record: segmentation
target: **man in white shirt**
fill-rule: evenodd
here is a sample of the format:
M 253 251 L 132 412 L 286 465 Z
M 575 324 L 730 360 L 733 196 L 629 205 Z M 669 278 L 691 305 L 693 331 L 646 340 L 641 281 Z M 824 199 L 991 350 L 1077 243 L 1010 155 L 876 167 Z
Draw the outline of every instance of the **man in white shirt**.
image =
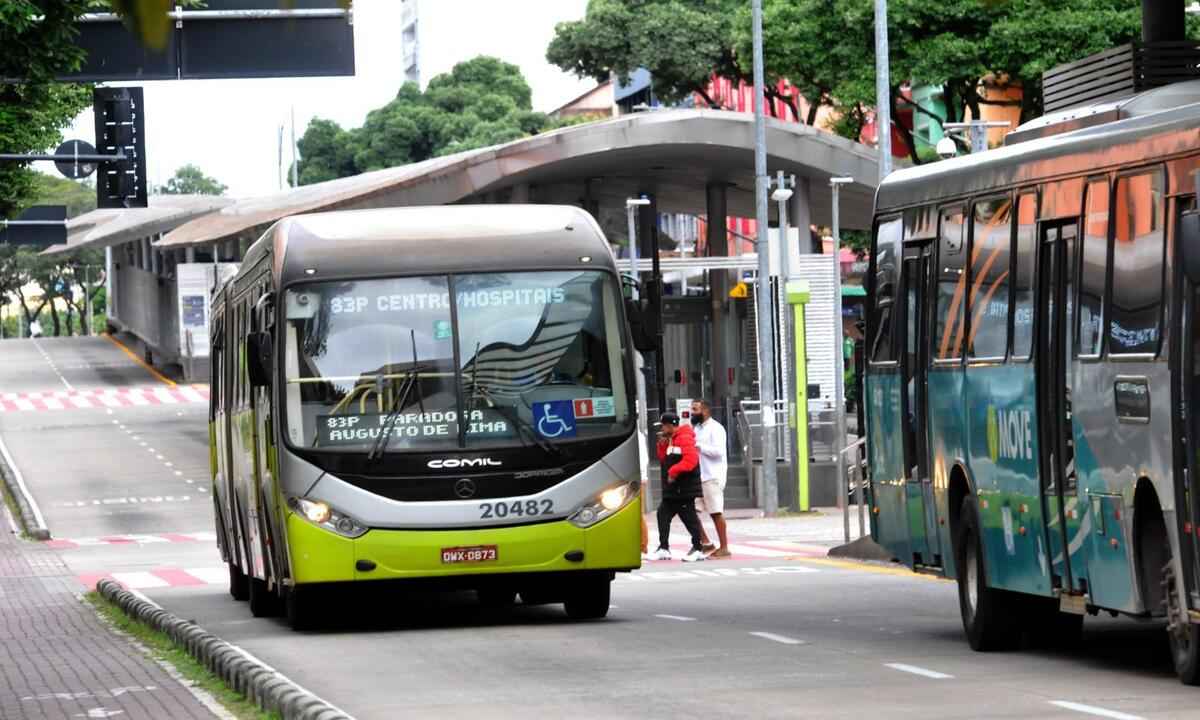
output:
M 700 457 L 702 498 L 697 502 L 698 510 L 708 513 L 713 521 L 720 546 L 716 547 L 711 543 L 702 523 L 700 530 L 702 549 L 711 551 L 709 558 L 726 558 L 732 556 L 728 546 L 726 521 L 723 515 L 724 497 L 727 475 L 727 437 L 725 428 L 712 417 L 710 403 L 705 400 L 697 400 L 692 403 L 691 416 Z

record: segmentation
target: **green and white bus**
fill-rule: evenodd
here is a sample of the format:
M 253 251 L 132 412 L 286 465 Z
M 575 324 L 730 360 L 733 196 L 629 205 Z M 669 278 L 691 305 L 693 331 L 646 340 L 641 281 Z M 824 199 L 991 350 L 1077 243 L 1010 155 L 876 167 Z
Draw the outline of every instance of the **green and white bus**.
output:
M 1007 645 L 1024 633 L 1043 638 L 1079 634 L 1084 615 L 1105 611 L 1142 618 L 1166 618 L 1178 675 L 1189 684 L 1200 682 L 1200 500 L 1189 485 L 1200 461 L 1200 272 L 1185 272 L 1200 254 L 1195 195 L 1200 158 L 1200 103 L 1200 87 L 1193 83 L 1164 88 L 1106 108 L 1107 115 L 1073 120 L 1076 129 L 1051 135 L 1048 121 L 1006 147 L 895 173 L 878 188 L 871 259 L 865 390 L 874 539 L 912 568 L 957 579 L 963 624 L 971 647 L 982 651 Z M 1080 128 L 1102 117 L 1116 119 Z
M 640 567 L 639 434 L 636 430 L 634 355 L 621 289 L 610 248 L 592 217 L 572 207 L 491 205 L 349 211 L 296 216 L 279 221 L 249 248 L 238 272 L 215 295 L 212 323 L 211 434 L 213 497 L 219 548 L 229 567 L 230 591 L 258 616 L 284 610 L 295 628 L 321 621 L 322 600 L 334 600 L 347 583 L 393 580 L 437 587 L 474 589 L 485 604 L 563 602 L 571 618 L 598 618 L 607 614 L 613 574 Z

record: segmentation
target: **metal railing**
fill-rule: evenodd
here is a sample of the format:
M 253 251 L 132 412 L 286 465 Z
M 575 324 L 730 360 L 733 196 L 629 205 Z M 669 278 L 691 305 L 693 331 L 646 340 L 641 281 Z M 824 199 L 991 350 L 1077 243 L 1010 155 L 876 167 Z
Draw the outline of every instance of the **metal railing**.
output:
M 863 537 L 867 534 L 866 525 L 864 497 L 866 493 L 866 476 L 865 437 L 861 437 L 841 450 L 843 454 L 848 455 L 846 465 L 847 475 L 843 480 L 846 491 L 845 499 L 843 503 L 844 529 L 844 538 L 846 543 L 850 542 L 850 500 L 852 496 L 857 507 L 859 538 Z

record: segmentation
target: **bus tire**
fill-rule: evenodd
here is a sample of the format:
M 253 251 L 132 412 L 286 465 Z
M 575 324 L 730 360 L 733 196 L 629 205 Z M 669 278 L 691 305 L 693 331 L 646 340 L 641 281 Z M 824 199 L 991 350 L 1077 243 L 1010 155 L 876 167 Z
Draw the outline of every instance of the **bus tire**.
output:
M 231 595 L 235 601 L 245 601 L 249 599 L 249 584 L 247 575 L 237 566 L 235 558 L 232 555 L 228 563 L 229 579 L 229 590 Z
M 1200 685 L 1200 626 L 1185 620 L 1185 624 L 1181 624 L 1178 618 L 1181 613 L 1178 608 L 1179 598 L 1176 586 L 1174 563 L 1169 560 L 1162 570 L 1164 601 L 1168 622 L 1167 628 L 1174 667 L 1177 675 L 1183 684 L 1192 686 Z
M 564 608 L 568 617 L 574 620 L 587 620 L 605 618 L 609 610 L 611 594 L 611 580 L 607 578 L 587 582 L 583 582 L 571 590 L 564 604 Z
M 249 604 L 251 612 L 254 617 L 270 617 L 278 614 L 278 599 L 268 586 L 267 581 L 248 576 L 249 594 Z
M 963 626 L 970 647 L 977 651 L 992 651 L 1009 647 L 1013 636 L 1007 618 L 1006 598 L 1003 592 L 988 587 L 975 496 L 967 495 L 963 500 L 960 510 L 960 520 L 955 549 L 956 565 L 958 569 L 958 595 Z
M 294 631 L 302 631 L 314 629 L 318 626 L 319 610 L 315 589 L 292 586 L 286 591 L 284 601 L 286 618 L 290 627 Z

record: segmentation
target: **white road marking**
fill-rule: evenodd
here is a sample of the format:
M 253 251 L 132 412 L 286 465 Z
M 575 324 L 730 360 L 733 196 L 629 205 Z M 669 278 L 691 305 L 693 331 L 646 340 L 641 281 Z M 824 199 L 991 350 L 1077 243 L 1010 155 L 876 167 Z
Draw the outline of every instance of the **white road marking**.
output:
M 112 578 L 129 588 L 138 589 L 157 588 L 168 587 L 171 585 L 167 581 L 149 572 L 136 571 L 134 572 L 123 572 L 113 573 Z
M 217 585 L 227 582 L 229 577 L 227 568 L 223 566 L 221 567 L 191 568 L 185 569 L 185 572 L 203 581 L 208 584 Z
M 955 676 L 911 665 L 900 663 L 888 663 L 884 665 L 892 669 L 934 679 L 951 679 Z
M 750 635 L 773 641 L 779 643 L 789 645 L 801 645 L 806 643 L 804 641 L 773 633 L 759 631 L 761 632 L 749 632 Z
M 695 621 L 697 619 L 692 617 L 682 616 L 667 614 L 656 614 L 655 617 L 665 619 L 678 621 L 685 622 Z
M 1083 704 L 1066 701 L 1050 701 L 1051 705 L 1081 713 L 1118 720 L 1144 720 L 1141 716 L 1134 715 Z

